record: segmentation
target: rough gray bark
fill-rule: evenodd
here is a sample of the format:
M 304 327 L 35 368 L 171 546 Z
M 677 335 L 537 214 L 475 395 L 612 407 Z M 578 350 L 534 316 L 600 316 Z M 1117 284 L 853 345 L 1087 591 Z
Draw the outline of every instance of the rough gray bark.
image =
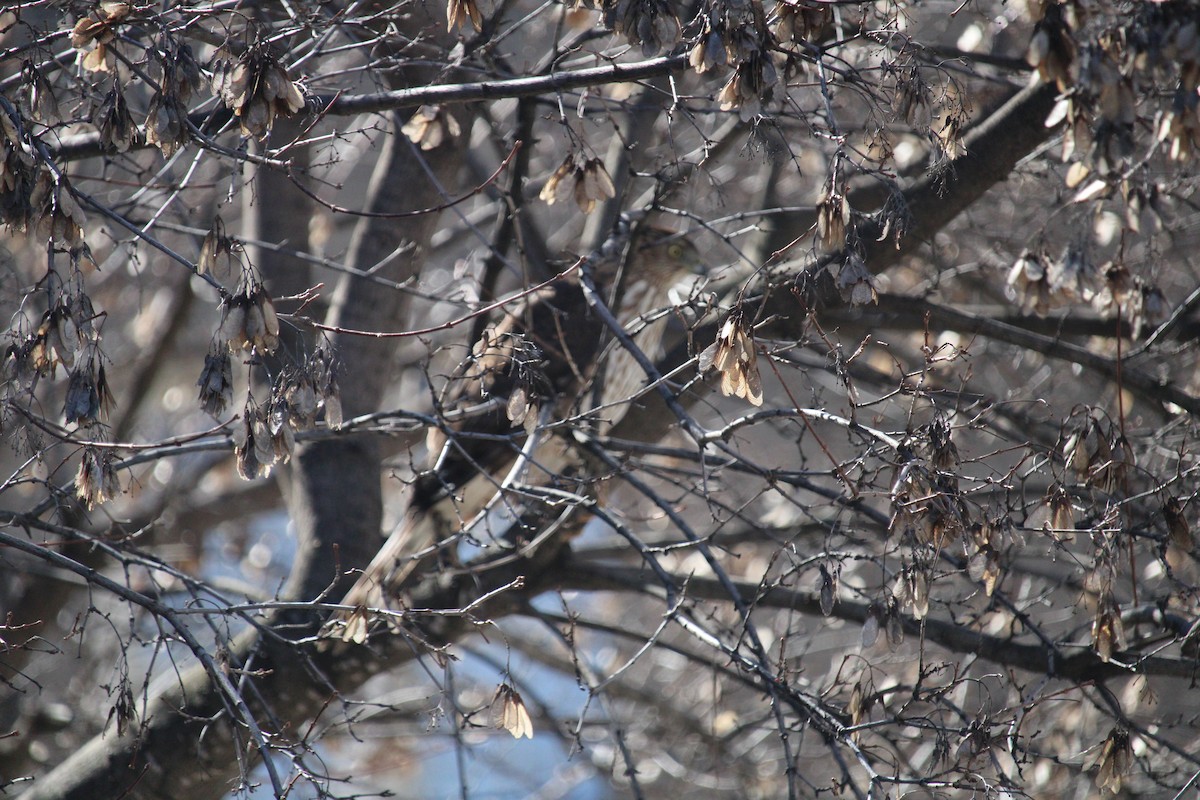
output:
M 244 166 L 249 184 L 241 194 L 243 206 L 241 235 L 245 238 L 304 252 L 308 252 L 309 226 L 313 210 L 311 201 L 296 186 L 291 178 L 283 172 L 249 162 Z M 309 264 L 270 248 L 248 243 L 246 249 L 249 261 L 260 270 L 273 297 L 292 296 L 312 286 Z M 273 137 L 276 141 L 290 141 L 301 135 L 306 123 L 298 117 L 281 119 L 275 126 Z M 288 155 L 298 174 L 302 174 L 306 165 L 307 148 L 296 148 Z

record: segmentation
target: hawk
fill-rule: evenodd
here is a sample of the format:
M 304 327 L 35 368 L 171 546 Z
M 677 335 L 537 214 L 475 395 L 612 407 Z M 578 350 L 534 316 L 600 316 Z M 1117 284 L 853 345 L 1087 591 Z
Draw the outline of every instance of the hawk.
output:
M 354 608 L 387 607 L 429 547 L 443 543 L 454 547 L 457 535 L 481 525 L 492 512 L 512 511 L 510 488 L 515 485 L 548 485 L 578 460 L 564 437 L 548 434 L 546 427 L 568 419 L 591 418 L 599 432 L 607 431 L 621 419 L 645 381 L 645 373 L 627 348 L 609 340 L 607 326 L 591 308 L 578 269 L 505 307 L 502 315 L 490 325 L 449 380 L 438 401 L 442 426 L 432 430 L 428 441 L 429 467 L 416 478 L 406 516 L 341 602 Z M 629 244 L 629 233 L 612 238 L 595 255 L 580 261 L 607 303 L 615 297 L 614 316 L 642 352 L 654 359 L 659 351 L 667 318 L 651 314 L 670 306 L 668 291 L 701 265 L 700 253 L 682 234 L 644 225 Z M 367 628 L 365 612 L 339 613 L 328 630 L 346 640 L 364 641 Z M 629 255 L 621 257 L 627 243 Z

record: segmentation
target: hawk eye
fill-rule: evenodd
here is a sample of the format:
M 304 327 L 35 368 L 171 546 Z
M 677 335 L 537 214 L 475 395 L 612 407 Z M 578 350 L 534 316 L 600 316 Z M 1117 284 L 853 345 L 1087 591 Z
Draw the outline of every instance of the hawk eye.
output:
M 671 258 L 678 259 L 682 257 L 684 250 L 682 243 L 676 243 L 668 246 L 668 254 Z

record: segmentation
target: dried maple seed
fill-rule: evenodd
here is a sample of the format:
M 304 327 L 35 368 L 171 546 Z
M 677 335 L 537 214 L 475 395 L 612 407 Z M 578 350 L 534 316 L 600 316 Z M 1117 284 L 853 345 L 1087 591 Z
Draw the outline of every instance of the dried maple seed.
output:
M 287 464 L 295 450 L 296 441 L 287 406 L 286 401 L 275 401 L 268 412 L 266 420 L 274 455 L 274 464 Z
M 242 135 L 263 139 L 269 132 L 277 115 L 292 116 L 304 107 L 304 94 L 271 53 L 268 45 L 259 41 L 236 60 L 219 59 L 214 62 L 213 90 L 239 119 Z
M 1193 552 L 1195 545 L 1188 521 L 1182 510 L 1182 504 L 1178 497 L 1170 496 L 1164 504 L 1162 512 L 1167 529 L 1170 545 L 1185 553 Z
M 640 44 L 643 55 L 649 57 L 659 52 L 664 45 L 676 41 L 679 23 L 667 0 L 602 0 L 599 4 L 602 11 L 605 25 L 618 33 L 622 33 L 633 44 Z
M 318 410 L 318 398 L 311 379 L 306 374 L 292 375 L 284 388 L 282 395 L 287 407 L 290 421 L 293 427 L 298 430 L 309 430 L 315 427 Z
M 853 252 L 848 254 L 838 271 L 836 281 L 840 295 L 854 307 L 878 303 L 878 295 L 875 285 L 875 280 L 861 256 Z
M 100 2 L 88 15 L 80 19 L 73 28 L 70 36 L 72 47 L 83 51 L 90 45 L 94 45 L 92 49 L 86 53 L 81 61 L 82 68 L 92 71 L 109 71 L 109 61 L 107 47 L 116 37 L 115 28 L 128 17 L 132 9 L 132 4 L 127 2 Z
M 73 197 L 66 176 L 56 177 L 47 172 L 43 172 L 33 190 L 30 201 L 36 236 L 43 240 L 51 240 L 68 247 L 74 247 L 82 243 L 82 227 L 86 220 L 85 216 Z
M 749 121 L 762 113 L 764 104 L 771 99 L 778 76 L 769 54 L 756 49 L 743 59 L 736 67 L 718 94 L 717 99 L 722 111 L 737 110 L 742 121 Z
M 233 282 L 235 277 L 240 277 L 240 263 L 236 257 L 239 247 L 237 241 L 226 236 L 222 220 L 218 215 L 202 242 L 196 265 L 198 275 L 209 274 L 221 284 L 227 285 Z
M 234 429 L 235 457 L 239 475 L 246 481 L 268 476 L 275 461 L 274 446 L 259 408 L 250 400 L 245 406 L 240 423 Z
M 1060 91 L 1067 91 L 1071 82 L 1071 69 L 1075 61 L 1076 49 L 1073 37 L 1060 8 L 1056 5 L 1048 5 L 1042 18 L 1036 25 L 1025 57 L 1029 64 L 1037 69 L 1042 80 L 1048 83 L 1056 83 Z
M 1006 284 L 1006 295 L 1013 301 L 1019 304 L 1023 313 L 1035 313 L 1039 316 L 1043 316 L 1055 307 L 1051 300 L 1051 292 L 1046 264 L 1042 256 L 1025 250 L 1010 269 Z
M 64 403 L 64 416 L 67 423 L 86 427 L 100 422 L 102 418 L 107 418 L 112 402 L 111 392 L 107 384 L 106 373 L 102 364 L 97 370 L 94 358 L 89 358 L 86 363 L 81 363 L 71 373 Z
M 702 74 L 718 66 L 723 66 L 726 62 L 726 47 L 719 33 L 710 29 L 706 26 L 705 31 L 699 37 L 689 52 L 689 64 L 697 73 Z
M 1097 788 L 1108 791 L 1115 795 L 1120 792 L 1124 778 L 1131 771 L 1133 763 L 1133 752 L 1129 732 L 1123 728 L 1114 728 L 1105 740 L 1095 762 L 1097 768 L 1096 781 Z
M 477 31 L 481 31 L 483 27 L 483 19 L 482 14 L 475 0 L 448 0 L 447 11 L 447 31 L 451 32 L 457 29 L 462 29 L 468 20 Z
M 568 176 L 572 176 L 574 172 L 574 156 L 568 156 L 559 166 L 547 181 L 540 192 L 539 199 L 548 204 L 552 205 L 565 199 L 573 190 L 573 184 L 568 184 L 567 180 Z
M 42 72 L 28 60 L 25 65 L 28 106 L 32 118 L 49 127 L 60 124 L 63 119 L 52 85 Z
M 87 445 L 83 451 L 76 477 L 76 494 L 89 510 L 113 498 L 120 490 L 112 450 Z
M 186 124 L 187 111 L 181 99 L 177 95 L 156 92 L 149 104 L 144 129 L 145 140 L 148 144 L 158 147 L 164 156 L 169 157 L 179 150 L 188 140 L 188 130 Z
M 1098 605 L 1092 628 L 1093 646 L 1099 658 L 1105 662 L 1110 661 L 1114 653 L 1125 649 L 1127 645 L 1119 607 L 1111 597 L 1104 597 Z
M 727 318 L 720 331 L 716 341 L 699 356 L 699 369 L 702 374 L 712 368 L 717 370 L 721 375 L 720 389 L 724 395 L 744 398 L 753 405 L 760 406 L 763 401 L 762 383 L 757 364 L 756 350 L 751 333 L 745 323 L 740 311 L 736 311 Z
M 825 252 L 837 252 L 846 247 L 847 233 L 851 218 L 850 207 L 835 175 L 831 175 L 824 188 L 817 205 L 817 226 L 818 238 Z
M 205 364 L 197 384 L 200 388 L 198 400 L 202 409 L 211 416 L 219 419 L 224 415 L 232 400 L 233 387 L 231 359 L 227 347 L 219 350 L 213 349 L 205 358 Z
M 402 132 L 423 151 L 433 150 L 449 139 L 458 138 L 461 134 L 461 127 L 455 118 L 439 105 L 422 105 L 402 128 Z
M 515 738 L 533 738 L 533 728 L 531 718 L 519 693 L 509 685 L 503 683 L 498 688 L 489 709 L 492 726 L 499 730 L 506 730 Z
M 597 157 L 587 161 L 577 173 L 576 177 L 575 194 L 576 203 L 584 213 L 591 213 L 595 208 L 597 202 L 613 198 L 615 194 L 615 187 L 603 163 Z
M 820 38 L 828 25 L 832 22 L 833 12 L 829 5 L 811 0 L 781 0 L 776 5 L 775 12 L 776 18 L 774 32 L 779 41 L 785 43 L 791 42 L 800 43 L 811 42 Z
M 597 157 L 581 162 L 576 155 L 572 154 L 565 159 L 550 177 L 539 194 L 539 199 L 550 205 L 572 198 L 583 213 L 590 213 L 595 209 L 597 202 L 613 198 L 615 194 L 615 187 L 603 163 Z
M 108 149 L 117 152 L 124 152 L 128 150 L 134 139 L 137 130 L 127 106 L 123 93 L 118 82 L 114 82 L 112 89 L 108 92 L 104 100 L 92 115 L 91 122 L 99 131 L 101 140 Z
M 368 640 L 369 620 L 368 609 L 360 604 L 351 613 L 346 621 L 340 636 L 343 641 L 348 643 L 363 644 Z
M 264 287 L 253 278 L 244 278 L 238 292 L 225 300 L 222 321 L 218 331 L 218 339 L 227 343 L 231 352 L 253 350 L 259 353 L 271 353 L 278 347 L 279 322 L 272 302 Z

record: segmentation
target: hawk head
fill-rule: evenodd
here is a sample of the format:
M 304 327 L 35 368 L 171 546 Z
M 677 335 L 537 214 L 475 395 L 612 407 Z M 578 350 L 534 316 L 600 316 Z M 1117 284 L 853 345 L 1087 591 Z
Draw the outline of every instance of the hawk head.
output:
M 701 253 L 684 233 L 653 225 L 645 225 L 631 233 L 620 229 L 598 251 L 593 267 L 598 283 L 613 288 L 614 282 L 620 281 L 629 286 L 643 281 L 661 292 L 660 299 L 666 302 L 666 291 L 685 278 L 698 272 L 703 264 Z M 622 321 L 627 321 L 620 312 L 624 310 L 624 304 L 615 309 Z M 628 258 L 624 254 L 625 246 L 632 236 Z M 619 274 L 624 266 L 624 276 Z

